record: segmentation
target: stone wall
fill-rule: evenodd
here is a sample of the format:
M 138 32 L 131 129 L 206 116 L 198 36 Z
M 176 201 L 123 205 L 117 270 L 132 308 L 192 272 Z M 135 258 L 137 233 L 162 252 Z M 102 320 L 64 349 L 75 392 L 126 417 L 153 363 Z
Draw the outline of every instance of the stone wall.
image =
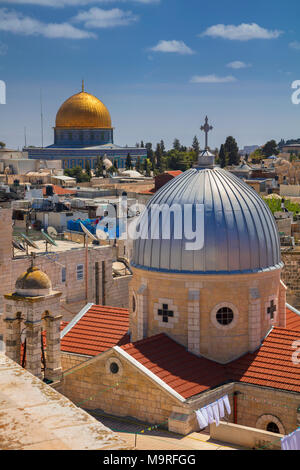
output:
M 113 278 L 112 287 L 110 294 L 110 298 L 111 300 L 109 304 L 110 306 L 124 308 L 129 308 L 129 286 L 132 276 L 130 275 L 125 276 Z
M 282 307 L 281 296 L 285 294 L 280 288 L 280 269 L 256 274 L 232 275 L 187 275 L 162 273 L 133 268 L 133 278 L 130 286 L 129 301 L 132 313 L 130 317 L 130 330 L 134 341 L 163 332 L 187 348 L 194 353 L 222 363 L 229 362 L 247 352 L 256 350 L 272 326 L 283 326 L 282 319 L 285 313 L 280 311 Z M 218 310 L 224 307 L 229 308 L 234 312 L 233 320 L 230 324 L 225 326 L 218 323 L 216 317 Z M 162 318 L 162 312 L 164 304 L 171 313 L 167 320 Z M 273 320 L 269 312 L 272 305 L 276 307 Z M 137 308 L 133 309 L 133 297 Z
M 210 427 L 210 435 L 212 439 L 240 446 L 249 449 L 276 450 L 281 450 L 281 439 L 284 435 L 278 435 L 277 437 L 273 433 L 230 423 L 220 422 L 219 426 L 212 424 Z
M 128 416 L 153 424 L 159 424 L 164 423 L 166 428 L 168 425 L 168 419 L 174 406 L 178 405 L 178 401 L 174 398 L 166 391 L 159 387 L 132 365 L 126 361 L 114 350 L 110 350 L 94 358 L 71 373 L 65 376 L 63 380 L 62 393 L 75 403 L 81 403 L 87 400 L 83 407 L 90 410 L 100 410 L 103 412 L 118 416 Z M 119 373 L 113 375 L 110 371 L 110 366 L 111 362 L 116 362 L 119 367 Z
M 281 433 L 286 434 L 293 432 L 297 427 L 297 410 L 300 405 L 300 395 L 296 393 L 286 392 L 280 390 L 270 389 L 266 387 L 261 387 L 245 384 L 235 384 L 234 390 L 242 393 L 237 398 L 237 423 L 243 425 L 266 430 L 266 427 L 269 422 L 275 422 L 278 426 Z
M 61 354 L 61 364 L 63 372 L 69 371 L 71 374 L 71 369 L 91 359 L 91 357 L 90 357 L 79 355 L 68 353 L 62 351 Z
M 288 288 L 287 293 L 287 302 L 296 308 L 300 308 L 300 250 L 294 249 L 290 251 L 286 251 L 282 252 L 282 259 L 284 263 L 284 268 L 282 272 L 282 279 Z

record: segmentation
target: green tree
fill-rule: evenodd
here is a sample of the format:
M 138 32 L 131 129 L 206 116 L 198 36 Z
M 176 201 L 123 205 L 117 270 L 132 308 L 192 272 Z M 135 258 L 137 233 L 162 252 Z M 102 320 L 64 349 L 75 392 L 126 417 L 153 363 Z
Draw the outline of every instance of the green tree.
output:
M 77 167 L 70 169 L 65 169 L 64 172 L 65 175 L 68 176 L 75 178 L 77 183 L 86 182 L 87 182 L 90 180 L 89 176 L 85 173 L 81 167 L 77 166 Z
M 219 157 L 219 161 L 221 168 L 223 168 L 227 166 L 227 156 L 226 154 L 224 145 L 222 144 L 220 148 Z
M 173 149 L 179 151 L 180 151 L 181 147 L 181 145 L 179 139 L 175 138 L 174 142 L 173 143 Z
M 196 160 L 198 160 L 200 153 L 200 146 L 199 141 L 196 135 L 193 140 L 192 149 L 194 150 L 196 158 Z
M 135 167 L 136 171 L 140 172 L 141 170 L 141 160 L 139 155 L 137 158 Z
M 91 171 L 90 163 L 89 160 L 86 160 L 85 163 L 85 171 L 86 175 L 89 177 L 89 181 L 90 180 L 92 176 Z
M 144 172 L 147 177 L 150 177 L 151 175 L 151 162 L 147 157 L 144 161 Z
M 102 156 L 98 156 L 95 170 L 95 176 L 97 177 L 101 177 L 103 176 L 104 166 L 103 162 L 103 158 Z
M 0 148 L 2 148 L 2 149 L 6 147 L 6 144 L 4 142 L 0 141 Z
M 238 152 L 239 151 L 237 143 L 235 139 L 231 136 L 228 136 L 226 140 L 224 147 L 225 152 L 228 156 L 228 164 L 231 165 L 238 165 L 240 160 Z
M 166 150 L 164 140 L 161 140 L 160 142 L 160 146 L 161 152 L 163 156 L 166 154 Z
M 131 170 L 132 168 L 132 159 L 130 153 L 128 153 L 126 160 L 126 165 L 125 163 L 126 169 L 127 170 Z
M 278 155 L 279 153 L 278 146 L 275 140 L 274 139 L 269 141 L 263 146 L 262 151 L 263 155 L 266 157 L 268 157 L 274 155 Z
M 264 156 L 260 147 L 250 154 L 250 161 L 254 163 L 259 162 L 262 160 L 263 160 Z
M 142 139 L 140 146 L 141 148 L 145 148 L 143 140 Z
M 156 147 L 155 154 L 155 160 L 156 164 L 154 169 L 156 169 L 160 172 L 164 171 L 163 170 L 163 155 L 161 147 L 159 143 L 158 143 Z

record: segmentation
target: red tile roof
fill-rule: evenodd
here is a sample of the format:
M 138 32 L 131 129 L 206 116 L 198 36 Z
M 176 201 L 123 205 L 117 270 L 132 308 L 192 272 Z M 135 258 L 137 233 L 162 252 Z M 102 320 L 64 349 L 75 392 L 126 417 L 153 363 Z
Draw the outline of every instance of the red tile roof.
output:
M 286 308 L 286 326 L 289 330 L 290 329 L 297 331 L 300 331 L 300 315 L 294 312 L 288 308 Z
M 300 369 L 299 364 L 293 364 L 292 355 L 295 350 L 292 346 L 295 341 L 300 339 L 300 332 L 281 328 L 274 328 L 258 351 L 252 354 L 248 354 L 226 365 L 221 365 L 215 362 L 191 354 L 182 346 L 178 344 L 164 334 L 157 335 L 138 342 L 124 345 L 122 349 L 168 385 L 175 391 L 185 398 L 189 398 L 209 389 L 219 386 L 226 382 L 234 381 L 296 392 L 300 392 Z
M 254 353 L 248 354 L 237 360 L 227 365 L 227 373 L 232 379 L 240 382 L 247 383 L 295 392 L 300 392 L 300 364 L 293 364 L 292 355 L 296 351 L 293 347 L 293 343 L 300 340 L 300 332 L 283 328 L 274 328 L 264 341 L 260 349 Z
M 223 366 L 204 358 L 200 358 L 190 353 L 183 347 L 164 334 L 160 334 L 137 342 L 124 345 L 122 349 L 158 377 L 179 394 L 185 398 L 188 398 L 211 388 L 219 385 L 227 380 L 226 373 Z
M 176 170 L 172 171 L 166 171 L 164 172 L 174 177 L 176 177 L 180 175 L 181 173 L 182 175 L 182 171 L 180 170 Z
M 61 351 L 90 356 L 95 356 L 111 348 L 116 345 L 126 344 L 129 340 L 128 332 L 129 328 L 129 313 L 128 309 L 117 308 L 104 306 L 93 305 L 64 336 L 61 341 Z
M 287 322 L 294 325 L 295 329 L 287 328 L 274 328 L 264 341 L 260 349 L 253 353 L 249 353 L 226 365 L 222 365 L 202 357 L 198 357 L 190 353 L 182 346 L 164 334 L 156 335 L 134 343 L 129 343 L 129 310 L 110 307 L 93 305 L 61 340 L 61 351 L 93 356 L 97 355 L 117 345 L 184 398 L 190 398 L 209 389 L 222 385 L 223 383 L 235 381 L 300 393 L 300 365 L 292 363 L 292 355 L 296 351 L 293 347 L 293 343 L 300 340 L 300 316 L 287 308 Z
M 75 192 L 77 191 L 66 188 L 63 188 L 57 185 L 46 185 L 48 186 L 52 186 L 54 194 L 55 194 L 59 196 L 72 195 L 77 193 Z M 43 194 L 45 197 L 46 193 L 46 187 L 47 186 L 43 187 Z

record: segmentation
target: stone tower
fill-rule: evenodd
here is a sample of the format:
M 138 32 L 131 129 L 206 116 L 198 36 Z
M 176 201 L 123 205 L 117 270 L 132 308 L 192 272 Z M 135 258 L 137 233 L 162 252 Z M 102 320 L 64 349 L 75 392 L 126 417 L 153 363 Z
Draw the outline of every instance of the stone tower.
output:
M 53 292 L 51 282 L 47 275 L 36 266 L 32 266 L 18 278 L 15 287 L 15 293 L 4 295 L 5 303 L 6 343 L 6 355 L 17 363 L 21 363 L 21 335 L 25 335 L 26 341 L 26 369 L 36 376 L 42 379 L 41 364 L 41 332 L 46 331 L 46 361 L 44 378 L 52 381 L 59 380 L 61 376 L 60 337 L 60 323 L 62 316 L 59 315 L 60 309 L 60 300 L 61 292 Z

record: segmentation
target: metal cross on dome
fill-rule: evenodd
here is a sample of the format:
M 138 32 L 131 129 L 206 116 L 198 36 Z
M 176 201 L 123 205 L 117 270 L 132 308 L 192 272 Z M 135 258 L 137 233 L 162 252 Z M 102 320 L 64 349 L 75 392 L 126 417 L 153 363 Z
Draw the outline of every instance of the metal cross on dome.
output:
M 174 317 L 174 312 L 169 310 L 167 304 L 163 304 L 163 308 L 158 310 L 158 315 L 161 316 L 164 323 L 168 323 L 169 316 L 170 317 Z
M 200 129 L 205 132 L 205 150 L 208 149 L 208 134 L 213 128 L 212 126 L 208 124 L 208 118 L 206 115 L 205 122 L 205 123 Z
M 270 304 L 270 307 L 268 307 L 267 312 L 269 315 L 270 313 L 271 319 L 274 319 L 274 314 L 277 310 L 277 308 L 274 302 L 274 300 L 272 300 Z

